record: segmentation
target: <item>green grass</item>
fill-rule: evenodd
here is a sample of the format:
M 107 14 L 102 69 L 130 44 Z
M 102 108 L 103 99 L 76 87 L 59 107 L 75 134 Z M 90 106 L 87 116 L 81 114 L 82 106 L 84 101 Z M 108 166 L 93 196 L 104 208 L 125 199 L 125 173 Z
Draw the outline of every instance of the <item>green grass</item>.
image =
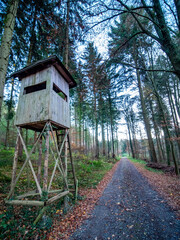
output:
M 128 157 L 129 160 L 135 163 L 138 163 L 142 165 L 146 170 L 157 173 L 163 173 L 163 171 L 161 170 L 156 169 L 146 166 L 147 162 L 139 159 L 131 158 L 133 157 Z
M 122 157 L 128 157 L 130 156 L 126 153 L 122 153 Z
M 135 163 L 140 163 L 138 164 L 146 165 L 146 162 L 143 160 L 137 159 L 130 157 L 128 157 L 128 159 Z
M 161 170 L 156 169 L 149 167 L 145 166 L 145 170 L 146 169 L 152 172 L 159 173 L 163 173 L 163 171 Z
M 7 150 L 1 149 L 0 152 L 0 168 L 1 168 L 8 167 L 6 166 L 12 167 L 13 158 L 14 154 L 14 149 Z
M 0 152 L 0 193 L 5 193 L 7 189 L 9 186 L 11 179 L 12 163 L 13 163 L 14 149 L 7 150 L 1 149 Z
M 76 176 L 78 180 L 79 184 L 80 187 L 87 188 L 95 188 L 97 184 L 101 181 L 105 174 L 112 168 L 114 161 L 113 159 L 109 160 L 106 159 L 102 157 L 100 159 L 96 160 L 91 160 L 89 157 L 89 159 L 85 156 L 81 155 L 77 164 L 75 165 L 76 169 Z

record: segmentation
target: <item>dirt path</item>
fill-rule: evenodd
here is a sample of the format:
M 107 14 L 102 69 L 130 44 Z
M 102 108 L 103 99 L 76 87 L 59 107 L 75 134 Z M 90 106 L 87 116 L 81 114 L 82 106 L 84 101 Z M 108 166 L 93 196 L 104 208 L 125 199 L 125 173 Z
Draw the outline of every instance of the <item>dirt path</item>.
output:
M 164 200 L 160 197 L 158 193 L 153 190 L 146 180 L 126 158 L 123 158 L 120 163 L 111 181 L 108 185 L 96 206 L 90 218 L 85 221 L 81 227 L 69 238 L 72 240 L 92 240 L 90 239 L 99 240 L 121 239 L 154 240 L 180 240 L 180 221 L 177 220 L 176 217 Z

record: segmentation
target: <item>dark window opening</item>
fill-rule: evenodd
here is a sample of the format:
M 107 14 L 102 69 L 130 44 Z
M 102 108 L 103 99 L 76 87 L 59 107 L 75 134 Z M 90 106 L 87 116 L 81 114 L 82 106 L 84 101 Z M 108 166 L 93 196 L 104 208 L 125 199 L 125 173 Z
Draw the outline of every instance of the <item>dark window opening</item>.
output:
M 46 89 L 46 82 L 42 82 L 42 83 L 34 85 L 29 86 L 24 88 L 24 92 L 23 93 L 24 95 L 27 94 L 39 91 Z
M 67 95 L 61 91 L 57 85 L 53 83 L 53 89 L 63 100 L 67 101 Z

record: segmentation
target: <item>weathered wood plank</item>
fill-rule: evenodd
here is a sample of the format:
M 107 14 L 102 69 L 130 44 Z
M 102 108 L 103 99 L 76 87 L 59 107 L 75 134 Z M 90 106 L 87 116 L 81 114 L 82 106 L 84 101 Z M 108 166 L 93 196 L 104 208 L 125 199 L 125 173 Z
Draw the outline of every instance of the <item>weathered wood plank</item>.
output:
M 18 199 L 20 199 L 32 196 L 37 196 L 40 194 L 35 191 L 31 191 L 26 193 L 25 193 L 16 197 Z
M 59 73 L 54 66 L 51 66 L 51 78 L 52 82 L 54 82 L 67 96 L 69 100 L 69 86 L 68 84 L 64 79 Z
M 21 169 L 20 170 L 20 171 L 14 182 L 12 187 L 7 197 L 8 200 L 12 195 L 17 182 L 18 182 L 19 179 L 27 163 L 28 162 L 29 162 L 30 157 L 32 154 L 36 146 L 39 141 L 40 137 L 41 138 L 45 128 L 46 128 L 47 122 L 44 127 L 42 132 L 39 135 L 32 149 L 31 150 L 30 154 L 27 153 L 27 150 L 23 140 L 21 135 L 19 129 L 17 128 L 19 136 L 20 136 L 21 140 L 22 141 L 23 141 L 23 146 L 25 146 L 25 148 L 26 150 L 25 150 L 28 155 L 26 155 L 27 157 Z M 42 193 L 40 185 L 39 187 L 39 182 L 38 185 L 38 189 L 41 196 Z
M 41 182 L 41 170 L 42 166 L 41 168 L 42 162 L 42 136 L 39 140 L 39 150 L 38 165 L 38 171 L 37 178 L 40 185 Z
M 65 191 L 65 192 L 59 194 L 49 199 L 46 203 L 47 205 L 50 204 L 55 201 L 62 197 L 67 196 L 65 195 L 69 194 L 69 191 Z
M 48 180 L 48 169 L 49 153 L 49 129 L 46 134 L 47 134 L 46 137 L 46 141 L 45 145 L 46 149 L 44 163 L 44 173 L 43 186 L 43 190 L 47 192 Z M 49 128 L 49 125 L 48 126 Z
M 47 209 L 46 205 L 45 207 L 42 208 L 39 214 L 35 220 L 33 224 L 34 225 L 36 225 L 39 220 L 40 220 Z
M 35 74 L 27 77 L 22 80 L 22 82 L 19 100 L 15 118 L 15 125 L 22 126 L 25 124 L 28 124 L 37 122 L 46 121 L 50 120 L 59 124 L 65 127 L 70 128 L 69 102 L 69 85 L 57 71 L 54 66 L 49 67 L 51 68 L 46 69 Z M 41 83 L 42 82 L 46 82 L 46 89 L 34 92 L 27 94 L 23 94 L 25 87 L 30 86 Z M 53 89 L 53 82 L 65 93 L 67 97 L 67 101 L 61 98 Z
M 12 205 L 19 205 L 34 206 L 44 206 L 44 202 L 43 201 L 39 201 L 27 200 L 9 200 L 4 202 L 7 204 Z
M 14 156 L 13 167 L 12 176 L 11 185 L 11 189 L 13 195 L 13 193 L 15 184 L 16 176 L 17 167 L 18 159 L 19 148 L 20 138 L 19 134 L 18 133 L 17 137 Z

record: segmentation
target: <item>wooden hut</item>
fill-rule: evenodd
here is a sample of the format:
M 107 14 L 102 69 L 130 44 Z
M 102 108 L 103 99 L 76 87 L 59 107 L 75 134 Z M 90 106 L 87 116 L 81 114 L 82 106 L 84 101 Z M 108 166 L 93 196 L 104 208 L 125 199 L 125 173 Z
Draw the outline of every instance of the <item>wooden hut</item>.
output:
M 18 77 L 21 82 L 21 87 L 18 105 L 15 120 L 15 125 L 24 128 L 38 130 L 42 130 L 44 126 L 47 121 L 51 121 L 53 125 L 59 128 L 70 128 L 69 103 L 69 89 L 76 86 L 76 82 L 68 71 L 61 62 L 56 56 L 52 56 L 44 60 L 41 60 L 16 72 L 11 76 Z
M 21 82 L 21 87 L 18 105 L 15 119 L 15 123 L 18 132 L 17 143 L 14 158 L 12 177 L 11 188 L 6 202 L 9 204 L 39 206 L 45 206 L 66 195 L 73 191 L 77 197 L 77 182 L 72 158 L 69 133 L 70 124 L 69 105 L 69 89 L 76 86 L 76 82 L 68 71 L 57 57 L 58 56 L 52 56 L 44 60 L 41 60 L 22 69 L 22 70 L 16 72 L 11 76 L 18 77 Z M 16 186 L 26 167 L 31 170 L 31 182 L 34 181 L 36 185 L 35 187 L 33 183 L 31 191 L 25 192 L 21 192 L 21 188 L 19 194 L 14 194 Z M 30 151 L 25 142 L 21 133 L 21 128 L 30 129 L 40 133 Z M 26 155 L 26 158 L 18 173 L 17 163 L 18 165 L 18 151 L 19 141 L 21 141 Z M 39 156 L 36 160 L 31 156 L 36 148 L 39 147 Z M 53 184 L 56 178 L 58 183 L 59 184 Z M 51 170 L 49 172 L 49 166 L 51 166 Z M 61 185 L 61 189 L 56 187 Z M 42 158 L 44 152 L 44 160 Z M 43 146 L 45 147 L 43 152 Z

